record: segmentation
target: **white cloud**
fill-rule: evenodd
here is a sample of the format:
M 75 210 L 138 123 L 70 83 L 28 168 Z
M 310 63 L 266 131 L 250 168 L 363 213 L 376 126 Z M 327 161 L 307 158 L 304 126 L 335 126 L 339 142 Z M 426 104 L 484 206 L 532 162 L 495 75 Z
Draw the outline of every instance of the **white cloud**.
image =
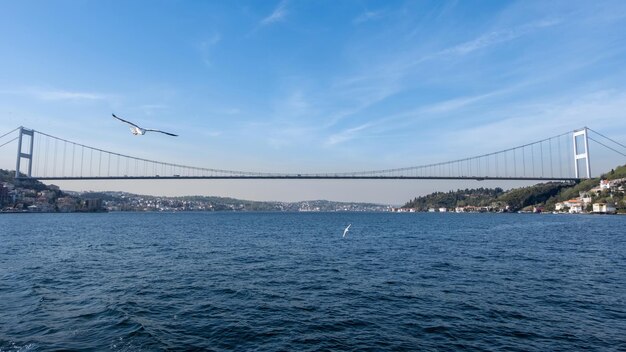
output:
M 286 99 L 281 103 L 281 115 L 301 115 L 307 113 L 310 105 L 307 99 L 304 94 L 301 90 L 296 90 Z
M 89 100 L 93 101 L 98 100 L 105 100 L 111 97 L 104 94 L 91 92 L 71 91 L 59 89 L 26 88 L 23 89 L 7 90 L 8 89 L 0 90 L 0 94 L 15 95 L 22 95 L 34 97 L 41 100 L 53 101 L 72 100 L 78 101 L 79 100 Z
M 327 138 L 326 142 L 326 146 L 331 146 L 351 140 L 358 137 L 359 133 L 369 128 L 374 124 L 370 123 L 367 123 L 359 126 L 353 127 L 332 135 Z
M 282 0 L 277 6 L 271 14 L 264 18 L 260 21 L 260 25 L 265 26 L 265 25 L 269 25 L 280 21 L 284 19 L 288 12 L 286 6 L 287 8 L 287 0 Z
M 380 11 L 367 11 L 360 14 L 360 15 L 353 19 L 352 23 L 355 24 L 361 24 L 370 21 L 378 19 L 382 16 L 382 12 Z
M 533 22 L 517 27 L 502 29 L 486 33 L 474 39 L 441 51 L 436 55 L 465 55 L 478 50 L 516 39 L 532 32 L 538 29 L 549 27 L 559 24 L 562 21 L 554 19 L 544 19 L 544 20 Z
M 554 26 L 561 23 L 561 19 L 545 19 L 518 26 L 495 30 L 478 36 L 471 40 L 429 53 L 418 50 L 409 51 L 401 54 L 394 52 L 392 56 L 376 65 L 369 64 L 363 71 L 352 76 L 337 79 L 331 87 L 333 96 L 342 98 L 352 105 L 342 109 L 342 114 L 334 114 L 331 125 L 345 118 L 358 113 L 403 91 L 409 84 L 411 77 L 416 74 L 423 74 L 423 69 L 427 64 L 431 64 L 438 59 L 449 57 L 464 56 L 476 51 L 507 42 L 531 33 L 540 29 Z M 489 97 L 483 95 L 444 102 L 431 107 L 431 112 L 455 109 Z
M 238 108 L 228 108 L 223 110 L 223 113 L 227 115 L 236 115 L 241 113 L 241 110 Z
M 499 119 L 495 120 L 458 131 L 452 131 L 441 137 L 442 140 L 450 141 L 447 145 L 452 149 L 480 152 L 491 152 L 538 140 L 586 126 L 599 131 L 605 131 L 621 133 L 626 129 L 626 122 L 623 118 L 623 113 L 626 109 L 626 93 L 613 91 L 597 91 L 583 96 L 564 98 L 557 101 L 537 102 L 504 107 L 501 111 L 494 111 L 490 114 L 501 115 Z
M 210 137 L 218 137 L 222 135 L 222 132 L 220 131 L 204 131 L 201 133 L 205 136 Z
M 40 99 L 45 100 L 102 100 L 106 99 L 106 95 L 88 92 L 83 92 L 60 90 L 48 90 L 46 91 L 34 91 L 33 94 Z
M 168 107 L 167 105 L 161 104 L 145 104 L 138 107 L 141 109 L 152 110 L 167 109 Z
M 211 56 L 213 48 L 221 41 L 221 35 L 218 33 L 214 33 L 211 37 L 206 40 L 199 43 L 198 47 L 201 54 L 202 60 L 207 66 L 211 66 L 212 64 Z
M 264 134 L 269 136 L 267 140 L 268 145 L 275 149 L 280 149 L 289 146 L 309 144 L 311 141 L 315 127 L 301 126 L 296 126 L 292 124 L 288 124 L 285 126 L 281 126 L 277 128 L 274 125 L 271 129 L 266 130 Z
M 428 114 L 446 113 L 464 108 L 475 103 L 496 95 L 501 93 L 501 91 L 497 91 L 490 93 L 479 95 L 456 98 L 440 102 L 427 106 L 418 109 L 418 113 L 430 113 Z

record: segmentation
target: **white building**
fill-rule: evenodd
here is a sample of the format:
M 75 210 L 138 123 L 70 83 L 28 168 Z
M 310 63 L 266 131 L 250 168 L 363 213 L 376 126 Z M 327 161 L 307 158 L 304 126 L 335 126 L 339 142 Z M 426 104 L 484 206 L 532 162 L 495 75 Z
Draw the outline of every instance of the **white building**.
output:
M 583 209 L 583 202 L 577 199 L 571 199 L 562 203 L 567 207 L 569 208 L 569 213 L 582 213 Z
M 585 192 L 581 192 L 579 193 L 580 197 L 579 197 L 583 204 L 584 205 L 590 204 L 592 202 L 592 198 L 590 194 Z
M 610 181 L 608 180 L 600 180 L 600 189 L 602 190 L 606 190 L 610 189 Z
M 593 212 L 595 213 L 612 214 L 616 212 L 616 209 L 614 205 L 605 203 L 594 203 L 593 206 Z
M 566 201 L 557 203 L 555 205 L 555 210 L 558 211 L 564 211 L 565 209 L 569 209 L 569 213 L 581 213 L 586 203 L 585 204 L 582 200 L 576 199 L 571 199 Z

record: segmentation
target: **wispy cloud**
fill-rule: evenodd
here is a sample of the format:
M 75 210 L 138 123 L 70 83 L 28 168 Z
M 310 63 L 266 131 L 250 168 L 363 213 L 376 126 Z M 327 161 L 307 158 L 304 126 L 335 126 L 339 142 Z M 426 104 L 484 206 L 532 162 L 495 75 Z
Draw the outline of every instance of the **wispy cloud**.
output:
M 211 137 L 213 138 L 218 137 L 222 135 L 222 131 L 210 130 L 206 130 L 208 131 L 202 131 L 201 134 L 207 137 Z
M 441 51 L 436 54 L 436 56 L 449 55 L 465 55 L 480 49 L 486 48 L 491 46 L 510 41 L 530 33 L 538 29 L 549 27 L 559 24 L 561 21 L 557 19 L 548 19 L 526 24 L 522 26 L 498 30 L 486 33 L 474 39 Z
M 211 37 L 199 43 L 198 48 L 201 54 L 202 61 L 208 66 L 212 66 L 211 56 L 213 49 L 221 40 L 221 35 L 218 33 L 214 33 Z
M 381 18 L 383 13 L 381 12 L 383 11 L 365 11 L 353 19 L 352 23 L 356 25 Z
M 332 135 L 328 137 L 325 143 L 326 146 L 331 146 L 351 140 L 358 137 L 359 133 L 367 129 L 372 126 L 372 123 L 366 123 L 361 125 L 344 130 L 338 133 Z
M 447 113 L 459 110 L 472 105 L 473 104 L 509 92 L 513 91 L 519 87 L 515 86 L 509 88 L 498 90 L 483 94 L 466 96 L 450 99 L 421 107 L 414 113 L 423 114 L 438 114 Z
M 61 100 L 102 100 L 106 99 L 106 95 L 96 93 L 88 92 L 71 91 L 61 90 L 42 90 L 38 91 L 34 91 L 31 93 L 38 98 L 44 100 L 58 101 Z
M 60 89 L 25 88 L 21 88 L 19 89 L 6 89 L 0 90 L 0 94 L 29 96 L 40 100 L 53 101 L 81 101 L 79 100 L 88 101 L 105 100 L 111 97 L 105 94 L 82 91 L 72 91 Z
M 568 95 L 557 99 L 553 98 L 543 101 L 532 101 L 511 105 L 504 106 L 493 110 L 490 114 L 500 117 L 483 123 L 476 123 L 474 127 L 448 131 L 442 136 L 443 140 L 449 141 L 448 146 L 452 149 L 463 149 L 471 153 L 478 153 L 506 148 L 540 139 L 586 126 L 602 131 L 611 131 L 620 133 L 626 129 L 626 121 L 622 118 L 623 112 L 626 108 L 626 94 L 622 91 L 595 91 L 573 97 Z
M 281 114 L 284 114 L 294 116 L 306 114 L 311 106 L 302 90 L 297 90 L 292 93 L 284 100 L 280 103 Z
M 145 105 L 141 105 L 138 107 L 140 111 L 147 115 L 153 115 L 158 112 L 159 113 L 169 108 L 169 106 L 164 104 L 143 104 Z
M 168 106 L 164 104 L 146 104 L 139 106 L 140 109 L 153 110 L 165 109 L 169 107 Z
M 357 127 L 348 129 L 339 133 L 334 134 L 327 138 L 325 145 L 328 146 L 339 144 L 354 139 L 358 138 L 367 130 L 370 136 L 380 136 L 386 134 L 402 133 L 404 131 L 412 129 L 415 125 L 449 116 L 456 116 L 466 110 L 471 108 L 475 105 L 485 101 L 512 93 L 529 84 L 524 82 L 517 85 L 476 95 L 467 95 L 423 105 L 403 111 L 387 115 L 375 117 L 370 117 L 370 121 Z
M 527 23 L 523 25 L 500 29 L 484 33 L 470 40 L 438 50 L 430 52 L 425 52 L 421 49 L 406 52 L 401 54 L 395 53 L 390 57 L 384 59 L 377 65 L 370 65 L 361 72 L 351 76 L 337 79 L 332 87 L 333 95 L 351 100 L 353 104 L 351 109 L 342 109 L 349 112 L 337 116 L 334 120 L 335 123 L 346 117 L 356 114 L 401 92 L 411 84 L 408 78 L 417 73 L 424 74 L 423 68 L 432 63 L 442 59 L 461 57 L 486 48 L 502 44 L 544 28 L 554 26 L 562 22 L 560 19 L 545 19 L 538 21 Z M 441 111 L 452 108 L 459 104 L 465 104 L 486 98 L 487 97 L 469 97 L 470 101 L 458 100 L 445 102 L 445 105 L 433 106 L 432 109 Z
M 283 20 L 287 14 L 288 13 L 287 8 L 287 0 L 281 0 L 281 1 L 273 11 L 272 13 L 261 20 L 259 24 L 263 26 L 269 25 Z
M 230 115 L 237 115 L 241 113 L 241 109 L 237 108 L 223 108 L 225 109 L 220 109 L 216 111 L 217 114 Z

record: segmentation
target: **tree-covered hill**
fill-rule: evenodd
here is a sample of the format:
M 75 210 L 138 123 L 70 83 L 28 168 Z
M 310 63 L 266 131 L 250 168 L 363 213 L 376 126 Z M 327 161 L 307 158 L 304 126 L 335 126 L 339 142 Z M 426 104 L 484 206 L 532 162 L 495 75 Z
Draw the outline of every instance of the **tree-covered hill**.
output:
M 576 198 L 583 194 L 588 194 L 593 203 L 598 202 L 614 204 L 619 212 L 626 212 L 626 199 L 623 192 L 617 188 L 613 190 L 603 190 L 599 192 L 588 192 L 598 186 L 601 179 L 612 181 L 626 179 L 626 164 L 616 168 L 598 178 L 584 180 L 577 183 L 569 182 L 556 182 L 542 183 L 527 187 L 511 189 L 505 192 L 499 188 L 491 189 L 485 188 L 460 190 L 447 192 L 436 192 L 425 196 L 417 197 L 405 204 L 402 208 L 412 208 L 418 211 L 425 211 L 431 208 L 437 208 L 444 207 L 448 209 L 467 206 L 491 207 L 500 210 L 516 211 L 532 207 L 543 207 L 549 211 L 554 210 L 556 203 Z M 626 180 L 623 185 L 626 186 Z
M 508 205 L 510 210 L 515 211 L 521 210 L 526 207 L 535 206 L 542 206 L 551 198 L 557 195 L 564 189 L 570 188 L 574 185 L 571 183 L 561 183 L 551 182 L 549 183 L 544 183 L 522 188 L 518 188 L 510 190 L 498 197 L 496 201 Z
M 494 200 L 494 199 L 503 194 L 503 190 L 499 188 L 492 189 L 488 188 L 479 188 L 477 189 L 469 189 L 445 192 L 437 192 L 421 197 L 417 197 L 407 203 L 402 207 L 407 208 L 413 208 L 419 211 L 425 211 L 430 208 L 437 208 L 441 207 L 452 208 L 459 206 L 489 206 Z
M 626 165 L 624 165 L 616 168 L 607 173 L 608 174 L 603 175 L 603 178 L 609 180 L 613 180 L 626 178 Z
M 0 183 L 5 182 L 19 186 L 24 188 L 31 189 L 37 191 L 49 190 L 54 189 L 46 185 L 37 180 L 33 179 L 21 179 L 15 180 L 15 171 L 11 171 L 2 169 L 0 169 Z

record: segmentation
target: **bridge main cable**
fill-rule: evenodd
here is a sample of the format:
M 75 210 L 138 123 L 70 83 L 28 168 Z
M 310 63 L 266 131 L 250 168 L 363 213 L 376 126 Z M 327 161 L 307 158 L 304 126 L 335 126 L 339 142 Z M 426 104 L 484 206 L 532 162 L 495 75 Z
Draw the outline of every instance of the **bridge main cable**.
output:
M 204 168 L 160 161 L 147 159 L 101 149 L 74 142 L 39 131 L 34 131 L 38 134 L 79 147 L 84 149 L 88 149 L 93 152 L 94 151 L 132 160 L 151 164 L 183 169 L 184 170 L 192 170 L 234 175 L 235 174 L 239 175 L 260 176 L 273 176 L 278 174 L 269 173 L 249 172 L 210 168 Z M 47 151 L 50 148 L 46 148 Z
M 578 178 L 571 176 L 571 158 L 567 157 L 568 162 L 564 166 L 562 145 L 564 137 L 571 135 L 572 131 L 519 146 L 485 154 L 443 162 L 400 168 L 346 172 L 324 173 L 280 173 L 244 171 L 197 167 L 142 158 L 93 147 L 61 138 L 42 132 L 32 130 L 45 138 L 42 142 L 40 137 L 36 143 L 35 178 L 42 179 L 135 179 L 162 178 L 210 178 L 325 179 L 479 179 L 558 180 L 573 180 Z M 52 166 L 48 166 L 48 155 L 51 151 Z M 43 161 L 41 155 L 43 145 Z M 49 142 L 53 142 L 52 149 Z

